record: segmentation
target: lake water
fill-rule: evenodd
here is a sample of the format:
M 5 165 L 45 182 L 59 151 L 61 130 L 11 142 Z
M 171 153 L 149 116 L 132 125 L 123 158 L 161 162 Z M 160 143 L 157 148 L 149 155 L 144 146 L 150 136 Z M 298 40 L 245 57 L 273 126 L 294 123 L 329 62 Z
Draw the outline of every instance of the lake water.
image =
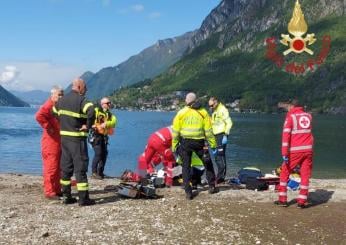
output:
M 251 165 L 258 167 L 264 172 L 270 172 L 281 163 L 281 133 L 284 115 L 250 114 L 231 114 L 234 125 L 231 131 L 227 152 L 228 164 L 228 175 L 233 177 L 240 168 Z M 41 174 L 42 166 L 40 149 L 41 129 L 35 120 L 34 115 L 37 109 L 33 108 L 18 108 L 0 107 L 0 172 L 13 172 L 18 173 Z M 126 169 L 135 169 L 137 162 L 137 157 L 143 152 L 148 136 L 157 129 L 171 124 L 175 113 L 169 112 L 140 112 L 114 111 L 118 119 L 118 124 L 114 135 L 110 140 L 108 160 L 106 166 L 105 173 L 112 176 L 118 176 Z M 313 177 L 318 178 L 346 178 L 346 116 L 314 115 L 314 129 L 315 147 Z M 89 146 L 89 173 L 94 150 Z

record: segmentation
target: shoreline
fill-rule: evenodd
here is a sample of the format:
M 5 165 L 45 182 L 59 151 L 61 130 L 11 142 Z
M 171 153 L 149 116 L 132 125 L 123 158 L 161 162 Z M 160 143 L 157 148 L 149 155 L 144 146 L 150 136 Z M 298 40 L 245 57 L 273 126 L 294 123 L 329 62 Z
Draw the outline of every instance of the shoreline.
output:
M 157 199 L 130 199 L 117 196 L 114 191 L 104 190 L 106 186 L 117 185 L 120 180 L 113 178 L 102 180 L 90 180 L 90 196 L 96 200 L 97 205 L 86 207 L 80 207 L 76 204 L 70 205 L 64 205 L 59 201 L 48 200 L 43 197 L 41 176 L 14 174 L 0 174 L 0 244 L 18 243 L 69 244 L 184 244 L 302 244 L 346 244 L 346 234 L 343 223 L 346 218 L 346 179 L 330 180 L 312 179 L 309 200 L 313 205 L 306 209 L 298 209 L 294 203 L 287 208 L 276 207 L 271 203 L 277 199 L 277 193 L 270 191 L 259 192 L 241 189 L 235 186 L 222 185 L 219 193 L 211 195 L 204 188 L 199 188 L 199 194 L 191 201 L 186 200 L 183 190 L 179 187 L 156 189 L 164 197 Z M 297 196 L 298 192 L 288 191 L 289 200 Z M 73 186 L 73 193 L 77 192 Z

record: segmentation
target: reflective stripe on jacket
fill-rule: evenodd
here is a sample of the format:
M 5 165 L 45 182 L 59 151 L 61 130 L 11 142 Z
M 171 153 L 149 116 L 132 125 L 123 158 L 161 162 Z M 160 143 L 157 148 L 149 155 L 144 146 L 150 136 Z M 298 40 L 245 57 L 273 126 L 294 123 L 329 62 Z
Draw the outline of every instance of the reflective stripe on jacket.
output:
M 230 117 L 228 109 L 221 103 L 220 102 L 217 106 L 216 110 L 212 113 L 211 121 L 212 125 L 213 134 L 216 135 L 222 133 L 226 133 L 224 134 L 229 135 L 230 130 L 232 127 L 233 123 Z
M 283 128 L 282 137 L 282 155 L 285 156 L 289 155 L 289 153 L 304 152 L 313 152 L 313 146 L 312 123 L 312 118 L 311 114 L 304 112 L 303 107 L 294 107 L 287 113 L 285 121 Z
M 202 108 L 198 109 L 194 109 L 188 106 L 186 106 L 178 112 L 173 121 L 172 133 L 173 137 L 172 142 L 172 147 L 174 151 L 179 143 L 180 138 L 191 139 L 206 139 L 212 149 L 216 147 L 216 143 L 214 135 L 212 133 L 211 125 L 211 121 L 209 116 L 206 110 Z
M 172 144 L 172 128 L 170 127 L 165 127 L 160 129 L 150 136 L 150 138 L 154 137 L 158 137 L 162 143 L 163 144 L 168 147 L 170 148 Z M 153 142 L 155 142 L 154 140 Z
M 62 97 L 53 108 L 53 112 L 58 116 L 60 123 L 60 136 L 81 137 L 87 137 L 88 133 L 80 130 L 81 126 L 85 124 L 89 130 L 94 122 L 94 111 L 93 104 L 87 101 L 84 96 L 81 95 L 75 91 L 71 91 L 71 92 Z

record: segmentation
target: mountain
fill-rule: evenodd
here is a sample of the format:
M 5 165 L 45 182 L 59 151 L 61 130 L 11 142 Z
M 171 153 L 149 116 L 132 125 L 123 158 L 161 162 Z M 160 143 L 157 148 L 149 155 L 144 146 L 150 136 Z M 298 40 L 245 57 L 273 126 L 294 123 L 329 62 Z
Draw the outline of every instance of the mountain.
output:
M 115 93 L 114 100 L 123 99 L 124 103 L 140 100 L 146 102 L 148 98 L 154 98 L 180 90 L 195 91 L 201 96 L 206 95 L 216 95 L 226 102 L 231 102 L 240 98 L 240 107 L 270 112 L 276 109 L 278 101 L 286 100 L 291 97 L 298 97 L 304 104 L 318 112 L 346 112 L 346 36 L 344 30 L 346 23 L 346 2 L 342 0 L 329 1 L 323 0 L 302 0 L 301 7 L 308 25 L 307 33 L 315 33 L 317 40 L 310 48 L 316 53 L 312 55 L 306 53 L 281 55 L 288 48 L 279 42 L 282 34 L 288 34 L 288 26 L 295 8 L 295 1 L 289 0 L 276 1 L 266 0 L 223 0 L 205 19 L 192 38 L 187 51 L 181 59 L 162 74 L 148 82 L 139 89 L 137 85 L 127 89 L 123 89 Z M 272 43 L 277 47 L 277 52 L 286 64 L 291 65 L 278 67 L 265 56 L 268 48 L 265 41 L 272 36 L 277 39 Z M 324 45 L 322 41 L 325 35 L 329 35 L 331 39 L 331 47 L 326 59 L 319 62 Z M 305 66 L 305 72 L 292 74 L 293 71 L 299 71 L 300 67 L 291 67 L 300 64 L 305 64 L 314 58 L 316 64 L 310 68 L 314 71 Z
M 33 105 L 40 105 L 44 103 L 50 95 L 50 93 L 46 91 L 38 90 L 34 90 L 30 91 L 9 91 L 17 97 L 26 102 Z
M 21 100 L 15 96 L 5 89 L 0 85 L 0 106 L 5 106 L 22 107 L 29 107 L 29 104 Z
M 114 67 L 110 67 L 104 68 L 94 74 L 88 72 L 83 74 L 88 87 L 87 97 L 91 99 L 96 99 L 110 94 L 115 90 L 121 87 L 127 86 L 148 78 L 152 78 L 158 75 L 179 60 L 188 47 L 191 38 L 194 32 L 189 32 L 181 36 L 158 41 L 157 43 L 145 49 L 138 54 L 131 57 L 124 62 Z

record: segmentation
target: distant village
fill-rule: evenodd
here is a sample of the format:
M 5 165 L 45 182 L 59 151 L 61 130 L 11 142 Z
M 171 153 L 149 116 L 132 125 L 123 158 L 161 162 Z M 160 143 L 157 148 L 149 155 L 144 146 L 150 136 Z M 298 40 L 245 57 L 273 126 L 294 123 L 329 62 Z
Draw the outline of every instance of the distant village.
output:
M 155 97 L 149 100 L 146 100 L 142 98 L 138 98 L 137 101 L 136 106 L 126 107 L 128 106 L 123 106 L 115 102 L 115 108 L 122 110 L 129 110 L 152 111 L 175 111 L 184 106 L 184 100 L 186 95 L 189 91 L 176 91 L 169 94 Z M 238 99 L 230 103 L 224 103 L 227 108 L 234 112 L 242 112 L 239 107 L 240 100 Z M 200 98 L 202 103 L 207 103 L 208 97 L 204 96 Z M 256 112 L 254 111 L 246 111 L 249 112 Z

